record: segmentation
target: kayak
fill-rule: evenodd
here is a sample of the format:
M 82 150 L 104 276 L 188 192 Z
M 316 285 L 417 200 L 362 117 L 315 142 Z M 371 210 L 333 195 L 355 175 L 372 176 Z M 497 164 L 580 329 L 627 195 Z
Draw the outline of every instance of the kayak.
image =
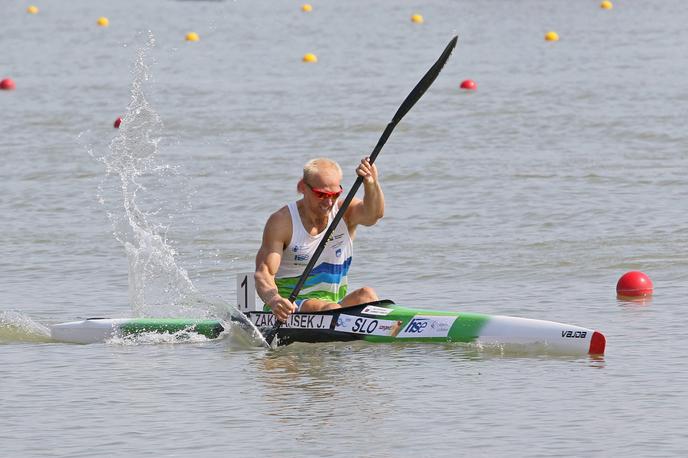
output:
M 604 354 L 606 339 L 601 332 L 578 326 L 549 321 L 507 316 L 462 312 L 451 312 L 417 309 L 400 306 L 387 299 L 342 309 L 319 312 L 293 314 L 279 330 L 277 337 L 279 345 L 287 345 L 296 342 L 314 343 L 359 340 L 376 343 L 409 342 L 442 343 L 469 343 L 484 346 L 514 346 L 523 347 L 540 346 L 549 351 L 570 354 Z M 51 338 L 56 341 L 76 343 L 90 343 L 103 342 L 114 337 L 134 336 L 143 333 L 196 333 L 215 340 L 225 331 L 225 324 L 220 320 L 173 318 L 92 318 L 84 320 L 58 324 L 51 326 Z M 273 327 L 275 319 L 271 312 L 255 310 L 245 312 L 248 319 L 263 333 Z M 239 326 L 249 326 L 239 320 Z

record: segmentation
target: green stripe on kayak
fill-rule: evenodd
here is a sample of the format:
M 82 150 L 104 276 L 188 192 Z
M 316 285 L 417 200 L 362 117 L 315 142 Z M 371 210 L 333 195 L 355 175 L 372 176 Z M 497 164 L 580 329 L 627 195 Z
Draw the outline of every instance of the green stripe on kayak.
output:
M 482 329 L 491 317 L 483 314 L 471 313 L 448 312 L 425 310 L 407 308 L 396 305 L 387 307 L 392 310 L 388 315 L 378 317 L 388 320 L 397 320 L 401 322 L 399 333 L 395 336 L 386 336 L 367 335 L 362 338 L 370 342 L 461 342 L 471 342 L 478 338 Z M 408 330 L 411 323 L 417 316 L 426 317 L 457 317 L 445 335 L 434 337 L 408 337 Z M 346 309 L 342 309 L 341 312 L 346 314 Z M 399 337 L 400 334 L 405 334 L 403 338 Z
M 458 313 L 459 318 L 454 323 L 449 332 L 449 340 L 455 342 L 471 342 L 478 338 L 480 334 L 480 332 L 491 318 L 490 316 L 476 313 Z
M 129 335 L 149 332 L 173 334 L 182 331 L 194 332 L 210 339 L 217 338 L 224 329 L 221 323 L 217 320 L 190 319 L 176 318 L 137 318 L 129 321 L 118 326 L 122 335 Z

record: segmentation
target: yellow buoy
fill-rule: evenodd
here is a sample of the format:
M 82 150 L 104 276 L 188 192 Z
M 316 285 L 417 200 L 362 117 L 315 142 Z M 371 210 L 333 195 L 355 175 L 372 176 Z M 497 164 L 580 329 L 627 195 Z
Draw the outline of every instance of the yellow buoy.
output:
M 301 8 L 302 11 L 305 12 L 311 12 L 313 8 L 312 5 L 308 4 L 303 4 Z
M 108 18 L 104 17 L 100 17 L 97 21 L 97 24 L 102 27 L 106 27 L 109 25 L 109 21 Z
M 422 15 L 418 14 L 413 14 L 411 17 L 411 21 L 414 23 L 423 23 L 424 21 L 424 19 Z
M 35 6 L 32 5 L 27 8 L 27 13 L 32 14 L 36 14 L 39 12 L 39 8 Z
M 613 5 L 611 1 L 605 0 L 601 2 L 600 6 L 602 9 L 609 10 L 613 8 Z
M 191 41 L 195 42 L 200 40 L 200 38 L 198 34 L 194 32 L 188 32 L 185 37 L 186 41 Z
M 546 41 L 559 41 L 559 36 L 556 32 L 552 31 L 550 31 L 546 33 L 545 38 Z
M 303 62 L 311 63 L 315 63 L 318 61 L 317 56 L 311 53 L 307 53 L 302 57 Z

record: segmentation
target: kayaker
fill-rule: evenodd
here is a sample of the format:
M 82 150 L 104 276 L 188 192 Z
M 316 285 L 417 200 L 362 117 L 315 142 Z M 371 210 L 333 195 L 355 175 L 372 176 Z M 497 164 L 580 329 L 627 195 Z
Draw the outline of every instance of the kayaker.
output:
M 370 164 L 368 158 L 363 158 L 355 171 L 363 178 L 364 196 L 362 200 L 354 198 L 330 238 L 294 303 L 290 302 L 288 298 L 343 201 L 339 199 L 343 192 L 341 167 L 334 161 L 326 158 L 315 158 L 305 164 L 302 177 L 297 184 L 297 190 L 303 197 L 281 208 L 269 217 L 264 228 L 262 243 L 256 257 L 255 283 L 258 295 L 280 321 L 286 321 L 289 315 L 297 311 L 310 312 L 341 308 L 378 300 L 378 296 L 372 288 L 364 287 L 347 294 L 347 275 L 352 260 L 353 242 L 358 225 L 373 226 L 384 214 L 384 196 L 378 180 L 378 173 L 375 164 Z

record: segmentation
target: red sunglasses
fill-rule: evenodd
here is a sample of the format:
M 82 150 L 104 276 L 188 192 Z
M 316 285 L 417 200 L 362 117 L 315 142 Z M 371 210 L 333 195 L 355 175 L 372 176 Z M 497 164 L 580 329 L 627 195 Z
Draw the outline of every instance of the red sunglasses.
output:
M 304 182 L 317 198 L 322 199 L 327 199 L 329 198 L 336 199 L 343 193 L 343 189 L 341 185 L 339 191 L 335 191 L 335 192 L 314 188 L 309 184 Z

